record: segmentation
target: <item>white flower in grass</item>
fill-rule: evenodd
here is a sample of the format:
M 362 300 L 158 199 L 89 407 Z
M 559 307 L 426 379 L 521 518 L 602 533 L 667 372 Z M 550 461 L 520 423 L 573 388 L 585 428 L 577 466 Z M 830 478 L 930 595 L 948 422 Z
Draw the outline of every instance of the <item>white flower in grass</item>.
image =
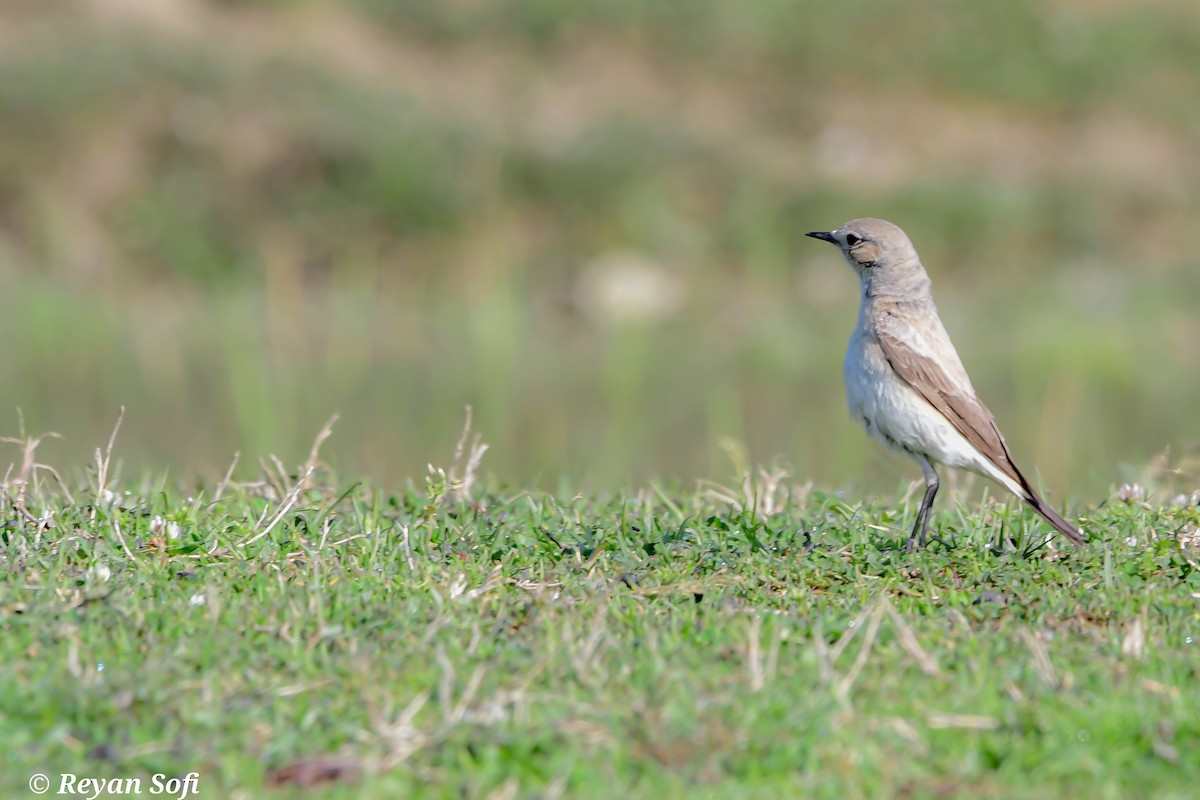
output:
M 1183 507 L 1200 506 L 1200 490 L 1189 494 L 1181 494 L 1177 495 L 1170 500 L 1170 505 L 1174 507 Z
M 206 596 L 202 593 L 196 593 L 191 596 L 188 603 L 192 606 L 204 606 L 206 603 Z
M 1133 483 L 1134 484 L 1125 483 L 1115 492 L 1115 498 L 1126 503 L 1139 503 L 1145 500 L 1146 492 L 1145 488 L 1139 484 Z
M 181 527 L 178 522 L 167 520 L 161 516 L 154 516 L 150 523 L 150 532 L 154 535 L 162 535 L 169 540 L 175 540 L 179 538 L 181 531 Z

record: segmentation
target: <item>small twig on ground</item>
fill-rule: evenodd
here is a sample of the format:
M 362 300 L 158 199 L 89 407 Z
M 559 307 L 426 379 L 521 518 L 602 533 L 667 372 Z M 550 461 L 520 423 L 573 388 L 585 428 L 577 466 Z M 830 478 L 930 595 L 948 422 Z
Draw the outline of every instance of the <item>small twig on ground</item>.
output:
M 476 474 L 484 454 L 490 447 L 482 441 L 482 435 L 477 432 L 471 442 L 468 450 L 467 444 L 470 437 L 474 409 L 469 404 L 465 408 L 465 420 L 463 429 L 455 449 L 453 460 L 447 476 L 451 502 L 460 503 L 470 500 L 472 487 L 476 479 Z M 461 464 L 466 453 L 466 464 Z M 462 470 L 461 478 L 459 474 L 460 466 Z
M 122 533 L 115 514 L 112 522 L 112 526 L 116 537 L 121 547 L 130 561 L 135 564 L 138 562 L 133 553 L 128 546 Z
M 858 678 L 872 651 L 884 610 L 881 602 L 877 601 L 871 607 L 871 614 L 864 640 L 854 663 L 849 671 L 836 688 L 837 695 L 844 700 L 848 697 L 849 692 Z
M 32 514 L 27 508 L 25 498 L 26 482 L 18 480 L 10 482 L 6 479 L 3 485 L 3 492 L 10 505 L 22 519 L 33 524 L 36 531 L 40 531 L 44 526 L 48 527 L 48 518 L 44 520 Z M 8 490 L 9 485 L 16 486 L 17 493 L 14 498 Z
M 1046 685 L 1055 690 L 1061 688 L 1061 684 L 1042 639 L 1027 629 L 1021 629 L 1020 634 L 1030 650 L 1033 657 L 1034 667 L 1036 672 Z
M 823 686 L 827 686 L 831 683 L 833 674 L 830 654 L 828 646 L 824 639 L 822 628 L 819 620 L 813 625 L 812 640 L 817 661 L 820 681 Z
M 381 768 L 385 770 L 398 766 L 429 743 L 431 737 L 414 724 L 415 719 L 429 699 L 429 693 L 422 693 L 414 697 L 403 712 L 398 715 L 395 720 L 390 722 L 378 719 L 373 723 L 376 729 L 387 743 L 390 751 L 381 764 Z
M 836 662 L 849 643 L 862 628 L 863 624 L 867 618 L 874 610 L 874 605 L 864 607 L 850 624 L 849 628 L 842 635 L 829 651 L 829 665 L 832 667 Z
M 223 496 L 226 489 L 231 481 L 233 473 L 239 461 L 240 455 L 240 451 L 235 451 L 230 464 L 216 488 L 212 501 L 219 501 Z
M 937 729 L 993 730 L 997 729 L 1000 725 L 999 720 L 991 716 L 958 714 L 934 713 L 927 716 L 927 723 L 930 728 Z
M 331 434 L 333 426 L 338 419 L 338 415 L 334 414 L 317 435 L 310 451 L 309 457 L 302 469 L 300 476 L 283 498 L 276 514 L 263 529 L 238 544 L 244 547 L 268 535 L 271 531 L 291 509 L 297 502 L 301 493 L 306 489 L 318 463 L 320 447 Z
M 1144 610 L 1127 625 L 1121 647 L 1122 655 L 1135 659 L 1141 659 L 1145 653 L 1146 641 L 1145 628 L 1146 614 Z
M 22 463 L 14 480 L 29 482 L 34 476 L 34 470 L 42 466 L 37 463 L 35 457 L 36 450 L 44 438 L 61 438 L 59 434 L 54 432 L 45 433 L 37 437 L 27 435 L 22 412 L 18 411 L 18 437 L 0 437 L 0 442 L 14 444 L 22 448 Z
M 57 470 L 48 465 L 37 462 L 35 452 L 45 438 L 61 438 L 60 434 L 53 432 L 47 432 L 35 437 L 27 435 L 22 411 L 18 408 L 18 437 L 0 437 L 0 442 L 18 445 L 22 450 L 22 461 L 16 476 L 10 480 L 11 472 L 14 465 L 10 465 L 4 477 L 3 485 L 23 485 L 17 490 L 20 502 L 24 503 L 24 486 L 33 481 L 35 494 L 41 492 L 37 483 L 38 472 L 43 471 L 52 475 L 69 504 L 74 505 L 74 498 Z M 30 513 L 22 506 L 17 512 L 25 514 Z M 44 523 L 49 519 L 48 515 L 39 520 Z
M 760 692 L 765 686 L 760 642 L 761 636 L 762 618 L 756 613 L 751 619 L 747 652 L 747 657 L 750 676 L 750 690 L 754 693 Z
M 92 506 L 90 517 L 91 521 L 95 521 L 98 507 L 104 500 L 104 494 L 107 489 L 108 481 L 108 475 L 111 463 L 112 452 L 115 445 L 115 441 L 124 417 L 125 407 L 121 406 L 115 423 L 106 447 L 103 452 L 98 447 L 95 452 L 95 459 L 97 467 L 97 484 L 95 494 L 95 501 Z
M 889 601 L 884 607 L 896 629 L 897 639 L 901 646 L 916 663 L 925 675 L 932 677 L 939 675 L 940 671 L 936 660 L 921 647 L 911 629 Z
M 775 463 L 770 468 L 759 466 L 756 473 L 747 466 L 740 474 L 741 487 L 730 487 L 708 480 L 700 480 L 701 496 L 728 506 L 739 512 L 748 511 L 759 517 L 769 517 L 782 512 L 792 502 L 803 503 L 812 488 L 812 482 L 793 487 L 785 483 L 790 474 L 787 469 Z
M 415 560 L 412 552 L 410 538 L 410 525 L 397 523 L 397 527 L 401 530 L 402 536 L 401 543 L 407 565 L 410 571 L 415 571 Z

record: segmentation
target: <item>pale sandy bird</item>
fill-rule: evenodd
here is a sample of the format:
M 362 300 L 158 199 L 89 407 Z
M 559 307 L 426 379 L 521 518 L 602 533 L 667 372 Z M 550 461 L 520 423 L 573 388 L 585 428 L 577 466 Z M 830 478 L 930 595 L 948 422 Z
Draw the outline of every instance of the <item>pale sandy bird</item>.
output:
M 927 487 L 907 547 L 925 546 L 930 510 L 940 484 L 934 463 L 965 469 L 990 477 L 1016 495 L 1077 546 L 1084 541 L 1076 529 L 1040 498 L 1016 465 L 992 414 L 977 396 L 966 371 L 940 319 L 931 294 L 931 282 L 908 236 L 897 226 L 881 219 L 855 219 L 832 231 L 806 234 L 836 245 L 861 279 L 862 295 L 859 316 L 842 367 L 850 414 L 864 425 L 869 435 L 921 464 Z

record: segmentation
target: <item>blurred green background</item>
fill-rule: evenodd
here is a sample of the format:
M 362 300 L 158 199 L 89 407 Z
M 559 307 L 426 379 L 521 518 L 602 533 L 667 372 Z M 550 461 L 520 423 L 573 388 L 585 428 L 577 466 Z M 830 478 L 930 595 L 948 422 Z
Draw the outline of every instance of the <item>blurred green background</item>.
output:
M 685 481 L 730 473 L 721 442 L 739 441 L 755 463 L 779 457 L 822 486 L 889 486 L 919 475 L 884 456 L 846 416 L 839 363 L 858 308 L 855 280 L 833 249 L 802 236 L 858 216 L 886 216 L 909 230 L 931 272 L 942 314 L 975 381 L 1023 462 L 1060 496 L 1090 499 L 1165 449 L 1182 454 L 1200 442 L 1200 3 L 1022 0 L 1000 4 L 703 0 L 310 0 L 7 0 L 0 8 L 0 312 L 3 433 L 16 434 L 18 406 L 31 432 L 62 432 L 38 454 L 58 467 L 85 463 L 127 405 L 118 451 L 130 467 L 217 476 L 238 449 L 248 470 L 262 453 L 297 462 L 332 411 L 343 415 L 324 451 L 344 473 L 398 481 L 448 461 L 468 402 L 490 447 L 483 467 L 511 484 L 616 486 L 657 475 Z

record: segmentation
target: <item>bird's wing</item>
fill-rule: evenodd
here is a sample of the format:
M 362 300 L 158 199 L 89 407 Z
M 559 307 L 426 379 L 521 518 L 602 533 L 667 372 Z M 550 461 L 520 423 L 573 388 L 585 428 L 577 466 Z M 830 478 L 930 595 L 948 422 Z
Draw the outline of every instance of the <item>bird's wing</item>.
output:
M 1016 466 L 991 412 L 975 395 L 968 381 L 965 387 L 951 378 L 945 367 L 924 351 L 924 338 L 911 324 L 892 313 L 885 312 L 876 319 L 875 332 L 885 357 L 897 374 L 944 416 L 960 434 L 1003 472 L 1011 477 L 1032 496 L 1036 496 Z M 953 368 L 958 366 L 957 356 L 947 337 L 941 337 L 954 359 Z
M 1004 473 L 1014 479 L 1024 491 L 1023 499 L 1038 513 L 1077 546 L 1086 542 L 1075 528 L 1040 498 L 1017 468 L 992 414 L 975 394 L 948 337 L 940 325 L 923 335 L 912 325 L 891 311 L 884 311 L 876 320 L 875 331 L 883 353 L 895 372 L 947 419 L 959 433 Z M 940 347 L 942 359 L 931 357 L 930 352 L 938 352 Z M 949 370 L 941 362 L 950 357 Z

